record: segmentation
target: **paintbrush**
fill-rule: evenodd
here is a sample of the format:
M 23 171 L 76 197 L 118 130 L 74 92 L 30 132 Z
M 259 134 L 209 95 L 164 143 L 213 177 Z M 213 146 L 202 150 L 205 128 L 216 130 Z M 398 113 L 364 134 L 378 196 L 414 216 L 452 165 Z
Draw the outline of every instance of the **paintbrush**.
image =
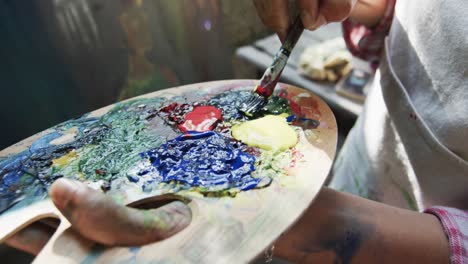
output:
M 272 64 L 267 68 L 262 77 L 259 84 L 255 88 L 247 101 L 241 105 L 240 111 L 246 115 L 251 116 L 267 104 L 268 99 L 272 94 L 281 74 L 294 47 L 301 35 L 304 29 L 302 22 L 298 15 L 290 28 L 285 40 L 273 59 Z

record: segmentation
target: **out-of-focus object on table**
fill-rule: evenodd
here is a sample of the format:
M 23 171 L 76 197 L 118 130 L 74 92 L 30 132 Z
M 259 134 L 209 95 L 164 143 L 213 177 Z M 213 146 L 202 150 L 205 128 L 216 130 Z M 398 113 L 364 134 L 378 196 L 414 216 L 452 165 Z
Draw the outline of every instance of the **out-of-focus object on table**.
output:
M 317 81 L 323 81 L 336 82 L 349 73 L 351 69 L 351 62 L 352 56 L 347 49 L 343 37 L 337 37 L 315 45 L 311 45 L 304 50 L 300 57 L 298 68 L 299 72 L 305 76 Z
M 373 72 L 358 68 L 353 68 L 342 78 L 336 86 L 336 92 L 341 95 L 355 100 L 364 103 L 366 96 L 373 79 Z

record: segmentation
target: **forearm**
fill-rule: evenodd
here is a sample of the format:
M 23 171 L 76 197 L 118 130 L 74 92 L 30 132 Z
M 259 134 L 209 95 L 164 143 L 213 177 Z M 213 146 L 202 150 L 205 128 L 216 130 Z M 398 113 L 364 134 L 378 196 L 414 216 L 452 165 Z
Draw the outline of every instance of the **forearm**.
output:
M 296 263 L 448 263 L 449 257 L 449 251 L 447 239 L 437 218 L 434 216 L 397 208 L 378 203 L 355 196 L 324 188 L 299 222 L 289 231 L 283 235 L 276 245 L 276 255 L 282 258 L 290 260 Z
M 371 27 L 375 25 L 380 21 L 384 14 L 388 0 L 358 0 L 356 4 L 351 13 L 349 18 L 356 22 L 368 26 L 366 27 Z

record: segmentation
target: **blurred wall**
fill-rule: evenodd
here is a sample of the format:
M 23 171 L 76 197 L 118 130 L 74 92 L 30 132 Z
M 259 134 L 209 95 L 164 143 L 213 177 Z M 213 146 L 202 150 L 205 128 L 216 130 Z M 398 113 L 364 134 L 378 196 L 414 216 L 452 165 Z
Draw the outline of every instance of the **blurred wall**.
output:
M 224 1 L 220 0 L 0 0 L 0 125 L 0 149 L 60 122 L 122 99 L 173 86 L 190 83 L 233 78 L 233 53 L 237 46 L 247 44 L 269 33 L 262 25 L 256 14 L 251 0 Z

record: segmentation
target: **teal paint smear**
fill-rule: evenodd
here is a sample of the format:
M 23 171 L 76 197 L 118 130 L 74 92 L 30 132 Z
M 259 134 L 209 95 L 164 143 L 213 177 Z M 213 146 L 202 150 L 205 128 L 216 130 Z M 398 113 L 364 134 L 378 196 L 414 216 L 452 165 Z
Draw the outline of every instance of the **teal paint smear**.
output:
M 121 260 L 114 263 L 120 264 L 133 263 L 148 263 L 138 260 L 137 255 L 141 248 L 142 247 L 128 247 L 130 256 L 126 259 Z
M 68 121 L 52 128 L 50 133 L 44 135 L 37 140 L 26 150 L 2 159 L 0 166 L 0 214 L 7 210 L 12 210 L 20 208 L 46 198 L 49 185 L 57 178 L 62 177 L 94 181 L 103 179 L 108 181 L 116 177 L 123 177 L 130 166 L 139 160 L 139 153 L 150 148 L 155 147 L 163 142 L 162 136 L 158 135 L 158 129 L 152 130 L 147 127 L 149 123 L 146 119 L 156 109 L 160 107 L 165 100 L 164 98 L 152 98 L 148 99 L 140 99 L 117 104 L 114 108 L 100 118 L 90 118 L 86 115 L 80 118 Z M 50 145 L 51 141 L 60 137 L 64 131 L 76 126 L 78 130 L 73 142 L 60 145 Z M 63 156 L 73 150 L 78 154 L 78 158 L 66 166 L 62 167 L 51 166 L 53 160 Z
M 91 249 L 87 256 L 81 263 L 82 264 L 92 264 L 96 262 L 98 258 L 100 258 L 104 253 L 107 248 L 103 245 L 97 244 L 95 244 Z
M 76 151 L 78 158 L 63 168 L 57 168 L 54 172 L 59 174 L 68 175 L 77 178 L 84 175 L 86 179 L 95 181 L 100 180 L 110 181 L 115 178 L 126 177 L 127 170 L 136 163 L 140 158 L 139 154 L 144 151 L 153 147 L 156 147 L 163 143 L 165 139 L 156 131 L 152 131 L 148 128 L 151 122 L 147 120 L 163 103 L 166 99 L 157 97 L 159 98 L 139 99 L 117 104 L 114 108 L 100 118 L 99 121 L 110 129 L 98 143 L 88 145 Z M 80 133 L 86 133 L 81 127 Z M 93 129 L 88 126 L 87 129 Z M 71 125 L 67 124 L 67 128 Z
M 119 260 L 112 259 L 112 263 L 120 264 L 133 263 L 144 264 L 148 263 L 155 264 L 163 264 L 174 263 L 169 260 L 144 260 L 136 256 L 143 247 L 128 247 L 129 253 L 127 258 Z M 110 248 L 100 244 L 95 244 L 91 249 L 87 256 L 80 264 L 93 264 L 97 262 L 101 258 L 105 252 L 105 251 Z
M 352 177 L 358 195 L 364 198 L 368 198 L 367 192 L 365 190 L 362 186 L 362 185 L 359 180 L 356 176 L 352 175 L 351 177 Z

